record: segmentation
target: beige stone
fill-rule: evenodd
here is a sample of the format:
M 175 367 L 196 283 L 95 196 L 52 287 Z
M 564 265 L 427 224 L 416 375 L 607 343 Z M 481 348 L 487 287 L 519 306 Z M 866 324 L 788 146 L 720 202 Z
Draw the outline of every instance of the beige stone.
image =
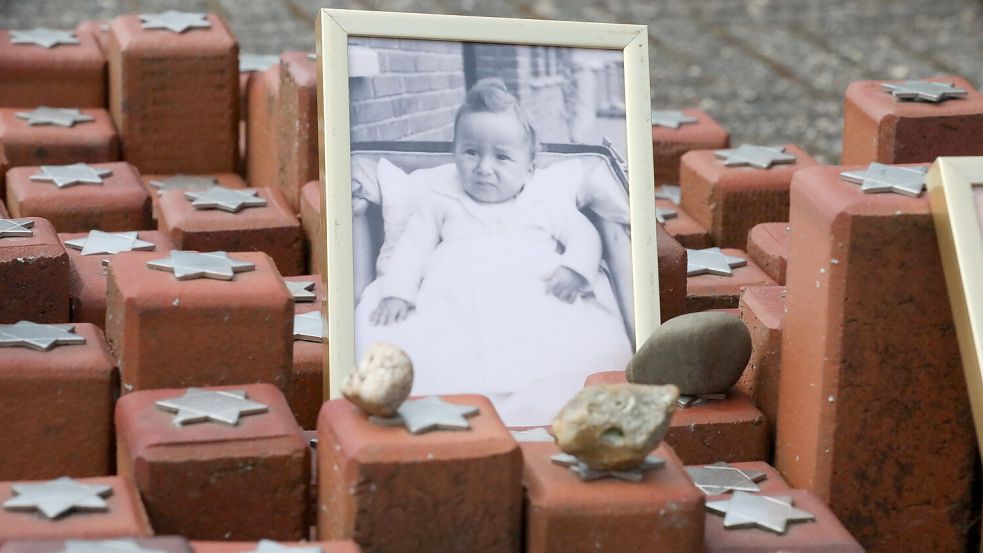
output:
M 370 347 L 357 367 L 348 376 L 342 386 L 342 395 L 367 414 L 385 417 L 394 415 L 397 409 L 409 395 L 413 382 L 414 374 L 411 360 L 403 350 L 392 344 L 384 342 L 377 342 Z

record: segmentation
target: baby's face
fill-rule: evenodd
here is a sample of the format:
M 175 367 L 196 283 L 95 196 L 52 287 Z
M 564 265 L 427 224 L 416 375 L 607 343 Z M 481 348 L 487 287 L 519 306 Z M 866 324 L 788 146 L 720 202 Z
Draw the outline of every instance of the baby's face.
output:
M 483 202 L 501 202 L 515 197 L 533 173 L 529 137 L 520 121 L 511 113 L 476 112 L 463 115 L 458 122 L 454 147 L 455 162 L 463 188 L 475 200 Z

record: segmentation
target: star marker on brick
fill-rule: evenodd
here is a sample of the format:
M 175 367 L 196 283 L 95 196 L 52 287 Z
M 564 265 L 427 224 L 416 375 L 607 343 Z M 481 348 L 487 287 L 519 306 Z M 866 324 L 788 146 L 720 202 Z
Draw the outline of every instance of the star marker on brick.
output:
M 945 83 L 920 80 L 911 80 L 900 83 L 881 83 L 882 87 L 897 99 L 904 101 L 917 101 L 939 103 L 951 99 L 958 99 L 965 98 L 968 92 L 964 89 L 955 87 L 953 82 Z
M 207 20 L 207 14 L 172 10 L 168 10 L 158 14 L 139 14 L 142 24 L 142 29 L 147 30 L 151 30 L 155 29 L 166 30 L 177 33 L 182 33 L 189 29 L 206 29 L 211 27 L 211 23 Z
M 323 549 L 319 546 L 315 545 L 301 546 L 287 546 L 275 541 L 265 539 L 258 541 L 256 549 L 248 553 L 322 553 Z
M 169 553 L 162 550 L 145 548 L 141 546 L 132 539 L 112 539 L 110 540 L 67 540 L 64 545 L 64 549 L 58 553 Z
M 36 45 L 49 49 L 59 45 L 78 45 L 80 43 L 74 32 L 49 29 L 49 28 L 40 27 L 28 30 L 10 30 L 10 43 L 17 45 Z
M 673 129 L 677 129 L 684 124 L 692 124 L 697 122 L 697 118 L 685 115 L 679 111 L 659 111 L 653 110 L 651 113 L 652 126 L 660 126 Z
M 0 238 L 15 237 L 29 237 L 33 236 L 33 231 L 34 221 L 27 219 L 6 219 L 0 218 Z
M 861 190 L 866 193 L 878 193 L 891 192 L 915 198 L 919 197 L 925 189 L 925 182 L 928 166 L 912 167 L 901 167 L 882 164 L 873 162 L 864 170 L 849 171 L 841 173 L 841 179 L 861 185 Z
M 678 216 L 678 212 L 674 210 L 670 209 L 665 209 L 656 207 L 656 212 L 655 217 L 658 222 L 664 224 L 667 220 L 676 218 Z
M 295 315 L 293 321 L 293 332 L 294 340 L 308 341 L 313 342 L 323 342 L 326 332 L 326 325 L 320 311 L 311 311 L 309 312 Z
M 295 303 L 305 303 L 314 302 L 316 299 L 316 293 L 314 292 L 315 282 L 313 281 L 285 281 L 284 281 L 293 297 Z
M 767 169 L 776 164 L 794 164 L 796 160 L 795 156 L 784 152 L 784 147 L 775 147 L 744 144 L 735 149 L 718 150 L 714 152 L 716 157 L 724 160 L 724 165 L 729 167 L 738 166 L 749 166 L 761 169 Z
M 735 490 L 733 497 L 724 500 L 707 502 L 705 506 L 707 510 L 724 516 L 723 527 L 727 529 L 748 527 L 752 526 L 779 534 L 785 534 L 788 522 L 814 521 L 816 517 L 811 513 L 793 507 L 793 499 L 789 496 L 771 496 L 759 495 Z
M 397 410 L 397 414 L 392 417 L 370 417 L 370 421 L 377 424 L 387 426 L 405 426 L 410 433 L 417 434 L 438 430 L 467 430 L 471 428 L 467 418 L 478 414 L 479 408 L 475 406 L 450 403 L 436 396 L 429 396 L 423 398 L 404 401 Z
M 233 189 L 222 186 L 214 186 L 205 191 L 189 191 L 184 194 L 186 198 L 193 201 L 192 206 L 196 209 L 217 209 L 233 213 L 248 207 L 262 207 L 267 205 L 267 200 L 258 196 L 258 189 Z
M 77 123 L 90 122 L 94 121 L 94 117 L 89 115 L 82 114 L 80 110 L 75 108 L 54 108 L 42 106 L 28 112 L 15 112 L 15 116 L 20 119 L 26 120 L 30 126 L 51 125 L 63 127 L 72 127 Z
M 249 72 L 264 71 L 270 67 L 279 63 L 279 56 L 273 55 L 263 55 L 257 54 L 243 53 L 239 55 L 239 72 Z
M 28 321 L 20 321 L 14 324 L 0 325 L 0 347 L 24 347 L 40 351 L 47 351 L 58 345 L 81 345 L 86 343 L 85 337 L 74 333 L 75 324 L 41 324 Z
M 149 185 L 156 189 L 158 195 L 162 195 L 165 191 L 173 189 L 203 191 L 218 185 L 218 181 L 214 177 L 178 174 L 161 180 L 150 180 Z
M 639 466 L 633 468 L 621 470 L 604 470 L 591 468 L 584 462 L 572 455 L 561 452 L 550 457 L 553 463 L 567 467 L 585 481 L 611 478 L 629 482 L 639 482 L 643 480 L 644 473 L 664 466 L 665 462 L 664 458 L 648 455 Z
M 268 410 L 268 405 L 246 399 L 246 390 L 207 390 L 196 388 L 188 388 L 183 396 L 155 401 L 156 406 L 165 411 L 177 413 L 172 420 L 173 425 L 180 427 L 189 424 L 209 421 L 233 426 L 237 425 L 241 416 L 264 413 Z
M 103 178 L 112 175 L 112 170 L 93 167 L 85 163 L 77 163 L 68 165 L 40 165 L 41 172 L 30 176 L 30 181 L 53 182 L 59 189 L 81 184 L 103 184 Z
M 663 199 L 671 201 L 675 205 L 680 205 L 681 197 L 680 185 L 664 184 L 656 189 L 655 196 L 656 199 Z
M 731 276 L 733 273 L 732 268 L 746 265 L 747 260 L 743 258 L 728 255 L 723 253 L 719 247 L 713 247 L 704 249 L 691 249 L 687 248 L 687 276 L 693 276 L 705 274 L 712 274 L 722 276 Z
M 199 278 L 208 278 L 220 280 L 233 280 L 235 273 L 254 270 L 255 264 L 230 258 L 227 253 L 221 251 L 201 253 L 193 251 L 186 251 L 176 250 L 170 252 L 168 257 L 146 262 L 147 266 L 152 269 L 172 272 L 177 280 L 191 280 Z
M 130 251 L 151 251 L 155 249 L 155 244 L 138 239 L 138 231 L 108 233 L 98 230 L 93 230 L 84 238 L 67 240 L 63 243 L 71 248 L 81 250 L 81 255 L 115 254 Z
M 756 493 L 762 491 L 756 483 L 766 479 L 766 473 L 745 469 L 739 469 L 721 461 L 710 465 L 685 467 L 694 484 L 707 495 L 718 495 L 734 491 L 740 491 Z
M 3 507 L 8 510 L 29 511 L 39 511 L 45 518 L 54 519 L 62 516 L 73 510 L 105 511 L 109 508 L 104 498 L 112 494 L 112 487 L 108 485 L 93 485 L 85 484 L 68 477 L 62 477 L 57 479 L 39 483 L 16 483 L 11 486 L 14 496 L 3 503 Z

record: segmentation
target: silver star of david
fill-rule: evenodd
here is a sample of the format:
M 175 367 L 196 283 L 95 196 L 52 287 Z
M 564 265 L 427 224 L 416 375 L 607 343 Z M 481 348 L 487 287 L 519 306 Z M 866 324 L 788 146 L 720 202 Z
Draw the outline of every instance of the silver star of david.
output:
M 11 486 L 14 496 L 3 503 L 3 507 L 8 510 L 27 511 L 40 511 L 47 519 L 54 519 L 63 515 L 74 509 L 92 511 L 108 511 L 108 505 L 104 499 L 113 493 L 110 485 L 94 485 L 84 484 L 68 477 L 60 478 L 40 483 L 18 483 Z
M 722 276 L 731 276 L 733 273 L 732 268 L 746 266 L 746 259 L 734 256 L 724 254 L 718 246 L 699 250 L 687 248 L 687 276 L 693 276 L 705 274 L 710 274 Z
M 60 189 L 80 184 L 103 184 L 103 178 L 112 175 L 111 169 L 96 168 L 84 163 L 77 163 L 69 165 L 40 165 L 41 173 L 29 176 L 31 181 L 52 182 Z
M 664 224 L 667 220 L 672 219 L 678 217 L 678 212 L 674 210 L 670 209 L 665 209 L 657 207 L 655 217 L 658 222 Z
M 758 495 L 736 490 L 730 498 L 718 501 L 707 502 L 705 506 L 707 510 L 724 516 L 724 528 L 729 529 L 753 526 L 779 534 L 785 534 L 788 522 L 811 521 L 816 519 L 812 513 L 793 507 L 793 499 L 789 496 L 772 496 Z
M 179 174 L 167 178 L 163 180 L 150 180 L 148 184 L 157 189 L 157 194 L 162 195 L 164 191 L 173 189 L 188 190 L 207 190 L 212 187 L 217 185 L 218 181 L 214 177 L 185 175 Z
M 28 321 L 20 321 L 14 324 L 0 325 L 0 347 L 24 347 L 40 351 L 47 351 L 58 345 L 81 345 L 86 343 L 85 337 L 74 333 L 75 324 L 40 324 Z
M 644 477 L 644 473 L 661 467 L 665 464 L 665 460 L 656 456 L 647 456 L 641 464 L 635 468 L 623 470 L 609 470 L 593 469 L 575 456 L 564 453 L 558 453 L 551 457 L 551 462 L 567 467 L 584 481 L 588 481 L 609 478 L 632 482 L 640 482 Z
M 264 539 L 259 541 L 255 550 L 245 553 L 322 553 L 322 548 L 316 545 L 304 546 L 286 546 L 278 542 Z
M 172 272 L 177 280 L 191 280 L 201 278 L 209 278 L 221 280 L 233 280 L 235 273 L 254 270 L 256 264 L 229 258 L 226 252 L 220 251 L 201 253 L 194 251 L 186 251 L 176 250 L 169 253 L 169 257 L 147 262 L 147 266 L 152 269 Z
M 64 127 L 71 127 L 76 123 L 89 122 L 94 121 L 94 117 L 89 115 L 82 114 L 80 110 L 75 108 L 53 108 L 42 106 L 28 112 L 15 112 L 15 116 L 20 119 L 26 120 L 30 126 L 49 125 L 54 125 Z
M 267 405 L 246 399 L 246 390 L 227 390 L 217 391 L 194 388 L 188 388 L 183 396 L 156 401 L 156 406 L 165 411 L 177 413 L 172 420 L 173 425 L 180 427 L 187 424 L 211 421 L 234 426 L 238 424 L 240 417 L 248 415 L 264 413 L 269 410 Z
M 429 396 L 424 398 L 404 401 L 397 410 L 397 414 L 392 417 L 370 417 L 371 422 L 385 426 L 405 426 L 411 434 L 419 434 L 437 430 L 470 430 L 470 424 L 466 419 L 479 413 L 479 407 L 467 405 L 459 405 L 447 402 L 436 396 Z
M 663 199 L 668 200 L 678 206 L 681 200 L 681 196 L 680 185 L 663 184 L 656 190 L 655 197 L 657 199 Z
M 784 153 L 784 147 L 774 147 L 743 144 L 736 149 L 715 150 L 714 154 L 718 158 L 724 160 L 724 165 L 729 167 L 738 166 L 749 166 L 762 169 L 767 169 L 776 164 L 792 164 L 796 162 L 795 156 Z
M 314 302 L 316 299 L 316 293 L 314 292 L 315 282 L 311 281 L 284 281 L 293 298 L 296 303 L 305 303 Z
M 192 206 L 196 209 L 217 209 L 234 213 L 248 207 L 261 207 L 267 205 L 267 201 L 258 196 L 258 189 L 233 189 L 222 186 L 214 186 L 203 192 L 199 191 L 189 191 L 184 194 L 186 198 L 193 201 Z
M 518 442 L 555 442 L 555 438 L 544 428 L 540 427 L 526 430 L 514 430 L 510 431 L 513 438 Z
M 678 408 L 685 409 L 709 402 L 710 401 L 726 399 L 727 395 L 726 393 L 714 393 L 710 394 L 704 394 L 694 395 L 680 394 L 676 401 Z
M 677 129 L 682 125 L 696 123 L 698 118 L 685 115 L 679 111 L 658 111 L 652 110 L 651 115 L 652 125 L 675 129 Z
M 686 470 L 694 484 L 707 495 L 718 495 L 735 491 L 754 493 L 761 492 L 760 488 L 756 483 L 767 478 L 764 472 L 736 468 L 722 461 L 710 465 L 686 467 Z
M 166 551 L 142 547 L 137 543 L 130 539 L 114 539 L 112 540 L 66 540 L 64 549 L 58 553 L 167 553 Z
M 13 44 L 38 45 L 49 49 L 61 44 L 68 45 L 78 45 L 80 43 L 74 32 L 56 30 L 41 27 L 28 30 L 10 30 L 10 42 Z
M 864 170 L 841 172 L 841 179 L 861 185 L 861 190 L 865 193 L 876 193 L 891 192 L 911 197 L 919 197 L 925 189 L 925 180 L 928 166 L 916 167 L 897 167 L 873 162 Z
M 279 63 L 279 56 L 273 55 L 262 55 L 256 54 L 244 53 L 239 55 L 239 72 L 246 72 L 264 71 L 273 66 Z
M 0 238 L 15 237 L 29 237 L 33 236 L 33 231 L 34 221 L 27 219 L 6 219 L 0 218 Z
M 131 251 L 151 251 L 155 249 L 155 244 L 147 241 L 139 240 L 137 231 L 109 233 L 93 229 L 85 238 L 66 240 L 65 245 L 81 251 L 81 256 L 105 254 L 114 254 Z
M 147 30 L 159 29 L 171 31 L 177 33 L 182 33 L 189 29 L 206 29 L 211 27 L 211 23 L 207 19 L 207 14 L 170 10 L 156 14 L 139 14 L 142 24 L 142 29 Z
M 936 103 L 955 98 L 966 98 L 967 90 L 955 87 L 953 83 L 944 83 L 919 80 L 910 80 L 897 84 L 881 83 L 882 88 L 886 89 L 891 95 L 900 100 L 907 101 L 920 101 Z
M 293 332 L 294 340 L 308 341 L 313 342 L 323 342 L 326 330 L 324 321 L 320 311 L 312 311 L 306 313 L 295 315 L 293 319 Z

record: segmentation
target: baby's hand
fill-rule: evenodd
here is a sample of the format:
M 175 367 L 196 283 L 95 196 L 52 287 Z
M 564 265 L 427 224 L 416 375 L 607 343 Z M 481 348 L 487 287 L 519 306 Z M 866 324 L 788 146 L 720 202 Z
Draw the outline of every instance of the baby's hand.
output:
M 382 299 L 376 309 L 370 315 L 370 322 L 377 326 L 400 322 L 408 316 L 412 308 L 411 304 L 402 299 L 393 297 L 388 297 Z
M 353 216 L 360 216 L 364 214 L 367 210 L 370 202 L 366 199 L 358 196 L 352 196 L 352 206 Z
M 553 273 L 546 278 L 546 292 L 551 293 L 561 300 L 567 303 L 573 303 L 580 294 L 587 289 L 587 282 L 585 278 L 575 271 L 565 266 L 559 266 Z

